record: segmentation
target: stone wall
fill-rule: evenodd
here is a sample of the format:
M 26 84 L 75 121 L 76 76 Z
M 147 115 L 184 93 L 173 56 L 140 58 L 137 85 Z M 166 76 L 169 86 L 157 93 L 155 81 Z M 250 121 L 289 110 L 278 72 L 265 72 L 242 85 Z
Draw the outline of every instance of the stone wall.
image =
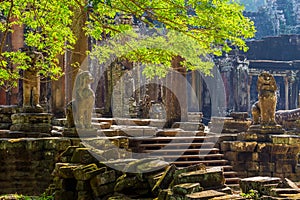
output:
M 51 174 L 54 168 L 58 155 L 71 145 L 76 145 L 79 143 L 79 139 L 57 138 L 41 138 L 37 139 L 31 138 L 23 138 L 21 139 L 0 139 L 0 146 L 0 194 L 19 193 L 19 194 L 34 195 L 43 193 L 52 181 L 52 177 Z
M 224 157 L 230 161 L 230 163 L 241 178 L 247 177 L 258 176 L 265 176 L 285 178 L 289 178 L 294 181 L 299 181 L 300 177 L 299 158 L 298 158 L 300 150 L 300 137 L 295 135 L 269 135 L 269 141 L 261 141 L 253 135 L 247 134 L 249 135 L 242 134 L 237 135 L 238 141 L 224 141 L 221 145 L 221 151 L 224 152 Z M 247 135 L 247 140 L 243 139 L 242 140 L 239 138 L 245 138 Z

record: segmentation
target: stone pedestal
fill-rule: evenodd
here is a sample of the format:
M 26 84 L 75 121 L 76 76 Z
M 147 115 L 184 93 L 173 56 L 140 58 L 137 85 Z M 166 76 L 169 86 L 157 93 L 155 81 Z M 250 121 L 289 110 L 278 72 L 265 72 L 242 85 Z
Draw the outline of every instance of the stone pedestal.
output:
M 280 126 L 268 127 L 258 129 L 258 126 L 251 126 L 248 132 L 238 134 L 237 141 L 224 141 L 221 145 L 221 151 L 224 152 L 225 158 L 229 160 L 231 165 L 233 166 L 233 170 L 237 171 L 240 178 L 255 176 L 265 176 L 285 178 L 289 178 L 295 181 L 300 181 L 299 159 L 298 155 L 300 151 L 300 136 L 282 134 L 278 134 L 283 131 Z M 275 134 L 271 134 L 273 130 Z
M 33 108 L 29 107 L 27 108 L 23 108 L 20 113 L 16 113 L 11 116 L 12 124 L 10 127 L 9 137 L 33 137 L 50 136 L 52 128 L 51 121 L 53 116 L 49 113 L 43 113 L 41 108 Z
M 9 106 L 1 105 L 0 108 L 0 130 L 9 130 L 9 129 L 12 124 L 11 115 L 12 115 L 18 112 L 19 108 L 18 107 L 13 105 L 14 106 Z
M 249 127 L 251 123 L 251 120 L 248 119 L 248 113 L 242 112 L 232 112 L 229 117 L 212 117 L 211 121 L 209 125 L 210 131 L 216 133 L 238 133 L 246 131 Z

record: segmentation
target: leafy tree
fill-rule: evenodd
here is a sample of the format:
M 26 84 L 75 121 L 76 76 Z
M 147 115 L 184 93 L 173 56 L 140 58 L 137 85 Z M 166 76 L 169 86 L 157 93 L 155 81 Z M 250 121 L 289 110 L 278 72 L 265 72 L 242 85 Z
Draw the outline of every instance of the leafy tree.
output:
M 108 37 L 111 41 L 95 48 L 96 55 L 104 60 L 110 56 L 112 51 L 118 47 L 118 51 L 113 53 L 131 61 L 141 62 L 149 66 L 145 71 L 148 76 L 164 75 L 171 64 L 172 59 L 178 55 L 184 58 L 183 66 L 189 69 L 199 69 L 208 74 L 211 66 L 201 58 L 208 54 L 220 55 L 223 51 L 231 51 L 230 46 L 236 46 L 243 50 L 247 50 L 244 39 L 253 37 L 255 31 L 253 23 L 242 15 L 243 7 L 233 0 L 114 0 L 3 0 L 0 5 L 0 15 L 1 20 L 0 27 L 1 38 L 0 49 L 0 85 L 9 84 L 17 85 L 15 81 L 19 78 L 19 69 L 25 70 L 31 67 L 37 68 L 42 75 L 58 78 L 62 73 L 57 56 L 73 48 L 77 40 L 73 24 L 77 22 L 74 18 L 79 10 L 81 14 L 88 15 L 88 20 L 83 24 L 77 25 L 84 30 L 85 34 L 97 40 L 102 40 Z M 26 51 L 8 51 L 5 47 L 7 36 L 12 33 L 16 25 L 25 27 L 25 39 Z M 135 39 L 139 36 L 133 32 L 133 27 L 129 24 L 117 22 L 119 17 L 134 16 L 135 20 L 154 30 L 155 37 L 149 37 L 141 41 Z M 130 40 L 121 49 L 120 45 L 124 40 Z M 159 48 L 150 44 L 158 43 L 163 44 Z M 166 33 L 167 37 L 161 35 L 162 31 Z

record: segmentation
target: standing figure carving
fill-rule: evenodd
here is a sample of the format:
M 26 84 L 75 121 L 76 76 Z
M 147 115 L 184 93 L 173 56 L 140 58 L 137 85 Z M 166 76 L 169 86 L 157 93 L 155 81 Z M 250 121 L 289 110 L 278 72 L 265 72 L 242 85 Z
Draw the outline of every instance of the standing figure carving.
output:
M 37 70 L 36 70 L 32 67 L 33 68 L 28 68 L 28 69 L 24 71 L 23 88 L 23 107 L 34 107 L 41 108 L 40 103 L 39 105 L 40 91 L 40 79 Z
M 253 124 L 256 125 L 256 124 L 267 125 L 276 125 L 275 117 L 277 98 L 276 92 L 277 88 L 276 82 L 273 76 L 270 74 L 266 72 L 262 72 L 258 77 L 257 86 L 258 96 L 258 100 L 252 107 Z
M 74 113 L 74 119 L 76 127 L 81 128 L 87 128 L 85 129 L 93 128 L 92 123 L 92 114 L 94 106 L 95 96 L 94 92 L 91 88 L 91 83 L 93 82 L 93 78 L 89 71 L 84 71 L 79 73 L 77 77 L 75 82 L 74 101 L 73 109 Z

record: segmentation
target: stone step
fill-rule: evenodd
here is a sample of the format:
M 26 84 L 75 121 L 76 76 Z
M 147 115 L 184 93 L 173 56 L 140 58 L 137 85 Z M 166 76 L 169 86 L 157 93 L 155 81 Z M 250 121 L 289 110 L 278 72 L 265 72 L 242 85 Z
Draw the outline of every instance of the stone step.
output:
M 181 130 L 176 129 L 178 130 L 166 129 L 162 129 L 164 130 L 159 130 L 156 134 L 157 137 L 176 137 L 183 136 L 181 137 L 189 136 L 187 137 L 202 136 L 206 136 L 207 134 L 206 132 L 202 131 L 187 131 L 180 129 Z
M 224 172 L 231 171 L 233 171 L 233 167 L 230 165 L 224 165 L 219 167 L 222 167 Z
M 232 178 L 236 178 L 237 176 L 237 172 L 233 171 L 226 171 L 228 172 L 224 172 L 224 176 L 230 178 L 228 177 Z
M 182 149 L 168 149 L 150 150 L 146 150 L 142 151 L 145 153 L 149 153 L 154 156 L 159 156 L 170 155 L 181 155 L 189 153 L 188 155 L 192 154 L 201 155 L 205 155 L 209 153 L 219 153 L 219 149 L 217 148 L 210 148 L 206 149 L 186 149 L 185 148 L 184 153 Z
M 143 144 L 143 143 L 138 146 L 145 149 L 152 149 L 165 148 L 169 148 L 182 149 L 187 148 L 191 149 L 198 148 L 210 148 L 214 147 L 215 144 L 211 142 L 207 142 L 203 143 L 163 143 L 147 144 Z
M 218 166 L 223 165 L 229 163 L 227 162 L 229 161 L 221 159 L 223 160 L 211 160 L 195 161 L 175 161 L 171 163 L 174 164 L 177 166 L 182 166 L 180 167 L 186 166 L 198 164 L 202 163 L 203 164 L 207 166 Z
M 225 180 L 225 184 L 230 186 L 231 185 L 238 184 L 241 179 L 242 178 L 236 177 L 226 177 Z M 239 188 L 239 185 L 238 186 Z
M 178 156 L 176 155 L 165 155 L 164 158 L 167 162 L 168 160 L 169 159 L 174 159 L 179 158 L 177 160 L 206 160 L 219 159 L 223 158 L 224 154 L 208 154 L 206 155 L 182 155 L 178 158 Z M 153 157 L 155 156 L 151 156 L 149 157 Z
M 140 137 L 130 138 L 130 146 L 139 151 L 139 152 L 148 153 L 148 157 L 159 157 L 164 158 L 164 160 L 170 163 L 175 164 L 178 168 L 185 167 L 193 165 L 202 163 L 208 168 L 215 167 L 219 167 L 223 168 L 224 177 L 228 184 L 238 184 L 240 180 L 237 176 L 237 173 L 232 170 L 232 166 L 228 165 L 229 161 L 224 159 L 224 155 L 220 153 L 219 148 L 214 147 L 218 138 L 215 134 L 196 136 L 182 136 L 183 132 L 177 133 L 175 132 L 179 131 L 174 129 L 165 130 L 162 132 L 168 132 L 169 135 L 173 132 L 176 133 L 176 136 L 167 136 L 149 137 Z
M 177 142 L 178 143 L 183 143 L 200 142 L 204 142 L 202 141 L 209 142 L 216 142 L 217 138 L 216 136 L 205 136 L 187 137 L 180 136 L 178 137 L 139 137 L 131 138 L 130 140 L 133 142 L 148 143 L 152 144 L 157 143 L 164 143 L 162 142 L 168 143 L 172 141 L 173 143 Z
M 272 188 L 271 191 L 272 196 L 285 196 L 287 194 L 300 194 L 300 187 L 299 189 L 289 188 Z

